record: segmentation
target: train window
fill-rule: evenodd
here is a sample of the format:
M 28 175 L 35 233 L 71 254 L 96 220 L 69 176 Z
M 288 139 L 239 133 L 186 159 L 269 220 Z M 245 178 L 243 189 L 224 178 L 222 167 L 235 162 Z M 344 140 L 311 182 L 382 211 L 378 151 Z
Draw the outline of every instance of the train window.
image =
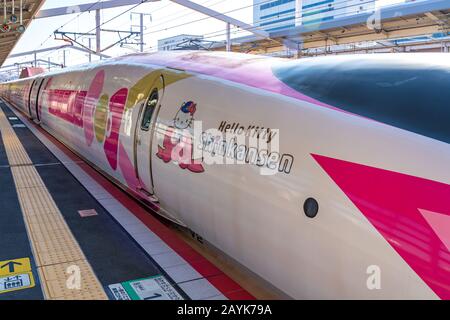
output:
M 429 57 L 425 56 L 421 59 L 409 58 L 405 56 L 397 56 L 369 55 L 367 56 L 336 56 L 313 59 L 295 60 L 283 63 L 276 63 L 273 67 L 274 74 L 284 83 L 298 92 L 339 109 L 445 142 L 450 144 L 450 110 L 448 103 L 450 96 L 450 64 L 446 57 L 437 56 Z
M 141 125 L 141 129 L 147 131 L 149 130 L 152 117 L 153 114 L 158 102 L 159 97 L 158 96 L 158 90 L 154 88 L 147 102 L 142 119 Z

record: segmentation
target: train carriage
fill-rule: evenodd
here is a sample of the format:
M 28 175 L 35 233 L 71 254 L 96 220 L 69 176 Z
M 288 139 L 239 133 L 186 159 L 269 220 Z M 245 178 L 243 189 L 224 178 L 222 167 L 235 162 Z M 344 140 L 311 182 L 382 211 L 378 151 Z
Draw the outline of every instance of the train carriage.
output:
M 171 52 L 162 54 L 135 54 L 20 80 L 0 85 L 0 95 L 128 192 L 163 216 L 194 231 L 229 256 L 292 298 L 450 298 L 450 243 L 448 235 L 450 208 L 450 132 L 447 88 L 450 80 L 450 62 L 443 54 L 421 55 L 337 56 L 293 61 L 241 54 L 202 52 Z M 372 272 L 381 272 L 381 288 L 371 284 Z

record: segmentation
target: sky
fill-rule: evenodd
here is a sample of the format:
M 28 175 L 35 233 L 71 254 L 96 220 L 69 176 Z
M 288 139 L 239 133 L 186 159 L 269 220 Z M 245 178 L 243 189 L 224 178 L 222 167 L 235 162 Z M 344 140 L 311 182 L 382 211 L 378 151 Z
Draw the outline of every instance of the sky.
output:
M 144 3 L 102 26 L 105 29 L 123 30 L 130 31 L 130 24 L 139 25 L 139 15 L 134 15 L 131 21 L 131 12 L 151 14 L 143 18 L 146 26 L 144 39 L 146 51 L 155 51 L 157 47 L 157 40 L 180 34 L 194 34 L 205 35 L 210 40 L 223 40 L 226 24 L 213 18 L 193 23 L 190 22 L 206 17 L 205 16 L 183 7 L 168 0 L 163 0 L 155 2 Z M 95 28 L 95 12 L 85 12 L 77 18 L 77 14 L 34 20 L 24 34 L 12 53 L 17 53 L 67 44 L 60 40 L 54 40 L 53 31 L 64 25 L 60 30 L 74 32 L 86 32 Z M 228 15 L 245 22 L 252 23 L 253 17 L 253 0 L 193 0 L 197 2 L 220 12 L 237 11 L 228 13 Z M 101 10 L 101 22 L 107 21 L 134 6 L 127 6 L 118 8 Z M 87 55 L 70 50 L 66 52 L 66 62 L 70 59 L 70 65 L 87 62 Z M 130 49 L 116 47 L 104 53 L 113 56 L 135 52 L 139 47 L 129 45 Z M 62 52 L 51 52 L 38 55 L 40 59 L 47 60 L 50 56 L 52 61 L 62 63 Z M 102 48 L 118 40 L 118 36 L 102 32 Z M 61 7 L 62 0 L 47 0 L 42 9 Z M 79 4 L 96 2 L 93 0 L 64 0 L 64 6 L 70 6 Z M 33 60 L 33 56 L 14 59 L 8 59 L 6 64 Z M 88 36 L 80 40 L 88 46 Z M 240 32 L 234 36 L 241 36 L 247 34 Z M 91 39 L 93 47 L 96 39 Z M 134 27 L 134 31 L 138 31 L 138 27 Z M 217 33 L 218 37 L 214 37 Z
M 180 34 L 194 34 L 203 35 L 209 40 L 220 41 L 225 39 L 225 23 L 216 19 L 210 18 L 195 22 L 197 20 L 205 18 L 205 16 L 167 0 L 161 0 L 154 2 L 144 3 L 134 8 L 130 6 L 104 10 L 101 11 L 101 21 L 104 22 L 119 15 L 121 15 L 101 27 L 105 29 L 124 30 L 130 30 L 131 25 L 137 25 L 139 21 L 138 15 L 133 14 L 131 19 L 131 13 L 145 13 L 151 15 L 144 18 L 144 23 L 146 27 L 144 40 L 146 51 L 156 51 L 158 39 L 174 36 Z M 84 33 L 95 28 L 95 12 L 88 12 L 81 14 L 74 14 L 56 17 L 34 20 L 12 52 L 17 53 L 58 46 L 66 44 L 63 40 L 54 40 L 53 31 L 59 29 L 63 31 Z M 253 0 L 192 0 L 198 3 L 250 24 L 253 22 Z M 87 54 L 66 49 L 66 65 L 74 65 L 88 62 Z M 47 61 L 49 57 L 53 63 L 63 63 L 63 51 L 59 50 L 39 54 L 38 58 Z M 138 46 L 128 45 L 125 49 L 118 46 L 104 52 L 106 55 L 115 56 L 138 51 Z M 118 40 L 118 35 L 102 32 L 102 48 Z M 33 60 L 33 56 L 26 56 L 7 60 L 5 65 L 10 65 L 18 62 L 22 63 Z M 63 1 L 57 0 L 47 0 L 42 9 L 61 7 Z M 93 2 L 97 0 L 64 0 L 64 6 L 70 6 Z M 233 27 L 232 37 L 244 36 L 249 34 Z M 380 5 L 386 5 L 405 1 L 403 0 L 378 0 Z M 85 36 L 79 40 L 87 46 L 89 38 Z M 92 38 L 93 47 L 96 41 Z M 135 26 L 134 31 L 139 31 Z

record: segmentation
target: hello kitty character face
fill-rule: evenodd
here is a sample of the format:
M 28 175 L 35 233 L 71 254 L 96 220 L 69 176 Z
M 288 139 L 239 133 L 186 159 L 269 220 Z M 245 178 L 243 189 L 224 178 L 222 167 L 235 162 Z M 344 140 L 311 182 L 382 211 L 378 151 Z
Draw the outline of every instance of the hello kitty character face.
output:
M 190 101 L 189 102 L 185 102 L 177 113 L 174 119 L 174 127 L 178 129 L 185 129 L 190 128 L 194 119 L 194 114 L 196 111 L 196 105 L 194 102 Z

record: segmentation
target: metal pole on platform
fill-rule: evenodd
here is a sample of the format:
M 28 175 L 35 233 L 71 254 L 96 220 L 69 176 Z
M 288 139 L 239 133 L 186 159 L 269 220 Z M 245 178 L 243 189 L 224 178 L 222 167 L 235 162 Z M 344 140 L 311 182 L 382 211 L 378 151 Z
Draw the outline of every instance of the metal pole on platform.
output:
M 226 51 L 229 52 L 230 52 L 232 48 L 231 45 L 231 24 L 229 23 L 227 23 L 226 32 Z
M 37 52 L 34 52 L 34 67 L 37 67 Z
M 67 67 L 66 66 L 66 50 L 63 50 L 63 68 Z
M 90 50 L 91 50 L 91 45 L 92 47 L 91 40 L 93 39 L 89 38 L 88 41 L 88 45 Z M 90 63 L 92 60 L 92 56 L 91 51 L 89 51 L 89 56 L 88 54 L 89 60 Z
M 100 53 L 101 52 L 101 48 L 100 27 L 101 22 L 100 21 L 100 9 L 97 9 L 96 12 L 96 17 L 95 21 L 96 25 L 96 53 Z
M 141 53 L 144 52 L 144 21 L 143 23 L 144 14 L 142 13 L 140 13 L 140 51 Z

